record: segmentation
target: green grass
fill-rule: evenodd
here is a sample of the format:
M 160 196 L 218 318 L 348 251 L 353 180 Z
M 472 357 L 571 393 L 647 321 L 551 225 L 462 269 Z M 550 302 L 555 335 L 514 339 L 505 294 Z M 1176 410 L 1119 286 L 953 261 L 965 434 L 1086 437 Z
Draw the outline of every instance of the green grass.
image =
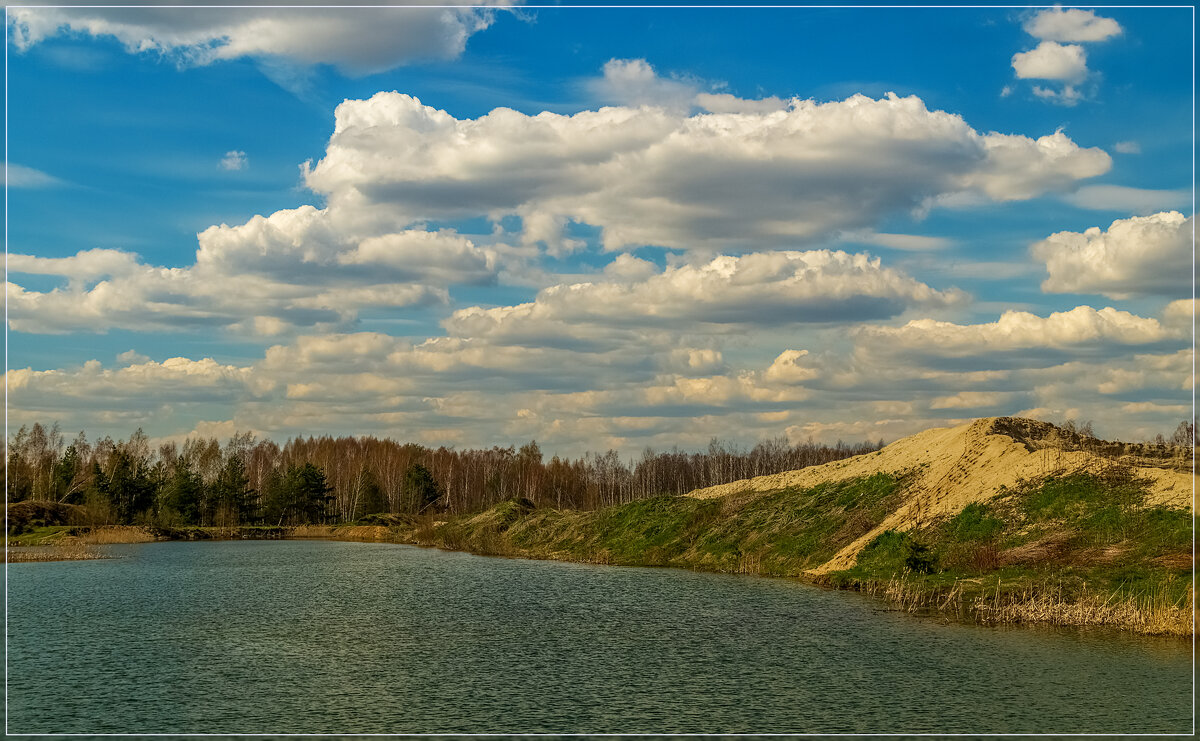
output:
M 716 571 L 746 571 L 774 575 L 797 575 L 826 561 L 839 550 L 874 527 L 897 506 L 901 492 L 898 480 L 880 473 L 867 478 L 822 485 L 808 489 L 789 488 L 767 493 L 702 500 L 687 497 L 661 496 L 594 511 L 563 511 L 536 509 L 508 501 L 473 517 L 460 518 L 435 529 L 413 531 L 418 541 L 436 545 L 543 558 L 561 558 L 627 565 L 675 566 Z
M 10 535 L 7 542 L 11 546 L 30 546 L 51 545 L 57 543 L 73 527 L 58 525 L 37 527 L 17 535 Z

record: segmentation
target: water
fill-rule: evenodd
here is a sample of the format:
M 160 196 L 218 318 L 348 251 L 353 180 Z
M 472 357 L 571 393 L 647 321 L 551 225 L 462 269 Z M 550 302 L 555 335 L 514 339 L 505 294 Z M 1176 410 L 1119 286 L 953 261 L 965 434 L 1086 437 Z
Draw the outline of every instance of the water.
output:
M 876 600 L 784 580 L 488 558 L 395 545 L 312 541 L 116 545 L 111 561 L 12 564 L 9 568 L 8 732 L 166 733 L 561 732 L 1183 732 L 1191 729 L 1191 643 L 1095 632 L 982 628 L 883 611 Z

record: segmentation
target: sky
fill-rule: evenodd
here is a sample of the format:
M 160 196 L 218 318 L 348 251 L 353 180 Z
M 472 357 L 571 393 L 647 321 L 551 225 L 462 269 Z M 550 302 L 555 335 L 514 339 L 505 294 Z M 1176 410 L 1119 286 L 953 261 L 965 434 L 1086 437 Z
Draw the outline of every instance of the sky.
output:
M 119 438 L 140 427 L 154 439 L 211 436 L 373 435 L 459 448 L 539 442 L 546 453 L 705 447 L 713 436 L 748 446 L 761 439 L 879 441 L 989 415 L 1091 421 L 1100 436 L 1134 441 L 1170 432 L 1193 412 L 1193 8 L 584 8 L 499 4 L 484 7 L 298 8 L 7 8 L 7 382 L 9 430 L 35 422 Z

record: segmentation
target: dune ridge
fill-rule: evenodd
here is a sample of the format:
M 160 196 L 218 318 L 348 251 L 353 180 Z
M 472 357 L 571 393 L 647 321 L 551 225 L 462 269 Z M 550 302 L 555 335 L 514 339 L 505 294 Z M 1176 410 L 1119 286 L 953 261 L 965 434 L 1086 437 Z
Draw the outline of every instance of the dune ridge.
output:
M 877 452 L 827 464 L 695 490 L 687 495 L 699 499 L 777 490 L 789 487 L 805 488 L 836 481 L 885 473 L 904 477 L 908 496 L 905 502 L 876 527 L 851 543 L 811 573 L 818 574 L 850 568 L 859 552 L 878 535 L 887 530 L 904 531 L 924 525 L 933 518 L 954 515 L 972 502 L 983 502 L 1023 481 L 1083 471 L 1102 472 L 1108 467 L 1125 466 L 1149 482 L 1146 504 L 1193 510 L 1193 451 L 1178 446 L 1113 442 L 1083 436 L 1037 420 L 1015 417 L 983 418 L 954 427 L 931 429 L 896 441 Z

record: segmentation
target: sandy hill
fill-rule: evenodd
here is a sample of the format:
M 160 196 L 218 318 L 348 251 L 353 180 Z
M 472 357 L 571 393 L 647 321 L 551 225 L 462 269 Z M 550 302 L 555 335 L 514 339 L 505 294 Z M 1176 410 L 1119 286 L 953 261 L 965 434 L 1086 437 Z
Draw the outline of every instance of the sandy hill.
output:
M 688 495 L 703 498 L 795 487 L 810 487 L 821 483 L 884 473 L 907 476 L 907 501 L 875 528 L 850 544 L 815 571 L 826 572 L 851 567 L 858 552 L 878 534 L 888 529 L 905 531 L 938 517 L 953 516 L 969 503 L 991 499 L 1003 487 L 1012 487 L 1023 479 L 1039 479 L 1050 475 L 1083 471 L 1103 472 L 1107 466 L 1125 465 L 1150 482 L 1147 503 L 1190 509 L 1193 505 L 1192 451 L 1174 446 L 1102 441 L 1072 433 L 1045 422 L 1022 418 L 984 418 L 956 427 L 931 429 L 892 443 L 880 451 L 823 465 L 696 490 Z

